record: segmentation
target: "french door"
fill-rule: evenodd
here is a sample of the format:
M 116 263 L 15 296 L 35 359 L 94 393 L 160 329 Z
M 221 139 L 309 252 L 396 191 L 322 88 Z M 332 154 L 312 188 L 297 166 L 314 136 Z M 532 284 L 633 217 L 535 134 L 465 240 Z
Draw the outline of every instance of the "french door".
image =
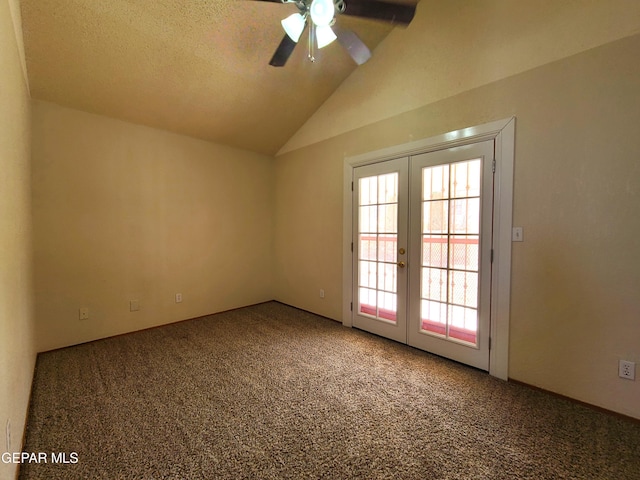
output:
M 353 326 L 486 370 L 489 368 L 490 295 L 493 194 L 493 140 L 354 168 L 354 256 Z
M 353 322 L 353 326 L 403 343 L 407 343 L 407 293 L 408 277 L 407 273 L 408 203 L 408 158 L 401 158 L 356 168 L 354 174 L 354 226 L 353 231 L 357 233 L 353 243 L 354 247 L 355 279 L 353 296 L 355 300 Z

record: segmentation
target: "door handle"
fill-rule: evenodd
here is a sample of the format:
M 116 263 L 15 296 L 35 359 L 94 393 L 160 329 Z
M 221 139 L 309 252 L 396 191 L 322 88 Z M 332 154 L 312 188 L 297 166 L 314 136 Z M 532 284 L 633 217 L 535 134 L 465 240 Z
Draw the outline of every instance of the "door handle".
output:
M 406 264 L 405 263 L 404 261 L 401 261 L 397 263 L 398 267 L 400 268 L 404 268 Z

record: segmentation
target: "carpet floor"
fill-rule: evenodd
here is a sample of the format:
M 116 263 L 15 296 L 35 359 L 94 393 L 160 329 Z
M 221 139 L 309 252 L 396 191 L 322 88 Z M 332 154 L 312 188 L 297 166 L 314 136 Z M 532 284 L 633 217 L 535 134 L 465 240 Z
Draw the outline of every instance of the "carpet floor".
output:
M 339 323 L 274 302 L 245 308 L 38 355 L 24 451 L 46 453 L 48 462 L 22 464 L 20 479 L 347 479 L 640 479 L 640 425 L 524 386 L 498 380 L 485 373 L 367 333 L 342 327 Z M 68 463 L 59 461 L 63 452 Z

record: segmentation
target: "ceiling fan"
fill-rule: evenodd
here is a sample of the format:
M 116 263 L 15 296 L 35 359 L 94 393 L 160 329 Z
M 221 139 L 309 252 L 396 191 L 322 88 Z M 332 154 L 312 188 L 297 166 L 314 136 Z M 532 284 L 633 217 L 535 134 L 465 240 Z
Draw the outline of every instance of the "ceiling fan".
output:
M 337 40 L 343 46 L 358 65 L 365 63 L 371 56 L 371 52 L 355 33 L 336 25 L 336 15 L 348 15 L 407 25 L 411 22 L 414 16 L 416 7 L 412 5 L 379 0 L 256 0 L 277 3 L 288 3 L 296 5 L 299 11 L 280 21 L 286 33 L 269 64 L 276 67 L 284 66 L 294 49 L 306 27 L 309 26 L 309 60 L 314 61 L 314 47 L 322 48 Z

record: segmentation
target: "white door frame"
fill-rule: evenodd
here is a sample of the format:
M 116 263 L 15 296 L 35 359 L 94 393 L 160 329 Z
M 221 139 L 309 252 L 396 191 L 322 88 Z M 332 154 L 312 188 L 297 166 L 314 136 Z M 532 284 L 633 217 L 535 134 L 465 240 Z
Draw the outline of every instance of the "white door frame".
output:
M 478 126 L 470 127 L 436 136 L 350 157 L 344 159 L 343 212 L 343 307 L 342 324 L 348 327 L 352 327 L 352 289 L 353 277 L 351 244 L 353 240 L 352 223 L 352 193 L 353 171 L 355 167 L 411 155 L 430 152 L 495 139 L 494 228 L 493 246 L 494 258 L 492 271 L 491 344 L 489 363 L 489 374 L 504 380 L 508 379 L 509 326 L 510 305 L 511 265 L 511 239 L 513 204 L 513 183 L 515 148 L 515 116 Z

